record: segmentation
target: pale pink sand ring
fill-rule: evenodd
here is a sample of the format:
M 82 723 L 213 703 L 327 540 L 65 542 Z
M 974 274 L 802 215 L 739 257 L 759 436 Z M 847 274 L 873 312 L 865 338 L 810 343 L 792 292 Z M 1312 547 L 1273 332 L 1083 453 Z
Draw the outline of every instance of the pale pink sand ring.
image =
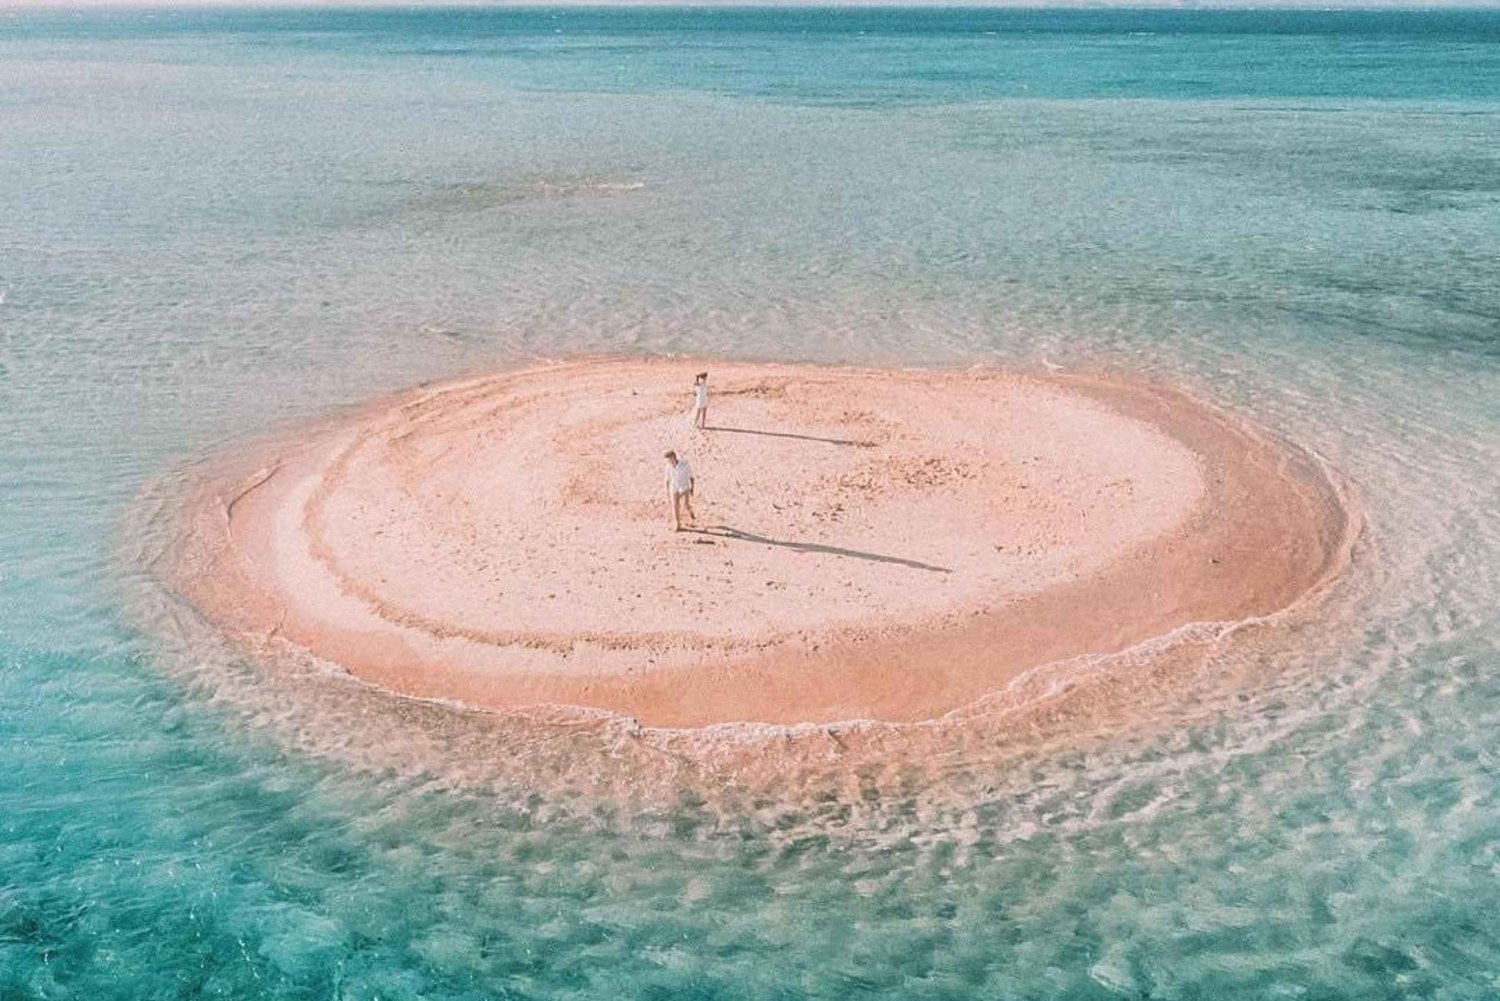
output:
M 1343 567 L 1356 527 L 1321 463 L 1173 389 L 1096 378 L 972 372 L 884 371 L 704 362 L 592 360 L 480 377 L 410 392 L 267 455 L 229 457 L 209 473 L 189 499 L 193 539 L 174 574 L 178 591 L 256 650 L 272 635 L 395 693 L 492 709 L 557 704 L 620 713 L 651 727 L 932 720 L 1000 690 L 1028 669 L 1085 655 L 1115 653 L 1195 622 L 1233 622 L 1277 612 L 1320 587 Z M 662 452 L 681 451 L 698 473 L 699 532 L 672 532 Z M 692 374 L 711 371 L 712 430 L 690 428 Z

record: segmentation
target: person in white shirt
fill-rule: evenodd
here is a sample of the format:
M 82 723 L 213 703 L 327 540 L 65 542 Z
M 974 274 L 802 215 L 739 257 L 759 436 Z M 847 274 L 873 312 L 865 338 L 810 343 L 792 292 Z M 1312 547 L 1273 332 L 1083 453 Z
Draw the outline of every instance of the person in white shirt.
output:
M 694 382 L 694 399 L 693 426 L 699 429 L 706 429 L 707 413 L 709 395 L 707 383 L 708 373 L 704 372 L 697 375 Z
M 667 486 L 672 505 L 675 530 L 682 531 L 682 509 L 686 509 L 690 521 L 697 521 L 691 505 L 695 478 L 690 466 L 685 460 L 679 459 L 675 451 L 669 451 L 664 454 L 668 464 L 667 473 Z

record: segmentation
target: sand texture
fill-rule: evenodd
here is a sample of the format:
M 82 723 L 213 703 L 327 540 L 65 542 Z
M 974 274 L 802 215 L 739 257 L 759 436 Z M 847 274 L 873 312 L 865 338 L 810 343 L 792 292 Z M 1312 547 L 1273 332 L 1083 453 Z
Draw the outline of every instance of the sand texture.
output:
M 175 571 L 178 587 L 206 616 L 265 650 L 267 638 L 300 648 L 394 693 L 496 709 L 543 705 L 610 711 L 652 727 L 930 720 L 964 708 L 1041 665 L 1128 650 L 1195 623 L 1233 623 L 1278 612 L 1325 584 L 1347 560 L 1352 521 L 1322 465 L 1249 425 L 1170 388 L 1089 376 L 1024 376 L 991 371 L 882 371 L 695 361 L 585 360 L 420 388 L 262 453 L 252 450 L 216 461 L 188 500 L 193 539 Z M 672 531 L 662 453 L 672 447 L 691 462 L 698 477 L 693 530 Z M 690 427 L 692 373 L 711 372 L 709 431 Z

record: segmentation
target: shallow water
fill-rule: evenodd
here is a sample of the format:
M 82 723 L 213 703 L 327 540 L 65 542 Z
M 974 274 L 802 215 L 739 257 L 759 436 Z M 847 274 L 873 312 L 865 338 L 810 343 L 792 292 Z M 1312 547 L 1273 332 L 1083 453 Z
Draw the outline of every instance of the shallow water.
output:
M 19 997 L 1134 997 L 1481 998 L 1500 994 L 1500 672 L 1500 282 L 1500 14 L 1444 14 L 523 12 L 6 15 L 0 25 L 0 582 L 0 992 Z M 1292 650 L 1220 667 L 1264 681 L 1196 692 L 1162 728 L 994 761 L 982 754 L 943 763 L 964 802 L 881 781 L 852 803 L 714 802 L 691 790 L 670 808 L 596 808 L 333 753 L 371 694 L 350 692 L 345 716 L 311 717 L 284 699 L 247 707 L 245 668 L 183 641 L 167 607 L 143 629 L 126 519 L 142 490 L 215 448 L 424 380 L 577 352 L 676 352 L 875 364 L 1061 366 L 1134 372 L 1185 384 L 1316 450 L 1348 475 L 1363 496 L 1369 524 L 1352 573 Z M 475 722 L 412 706 L 412 726 L 459 755 Z

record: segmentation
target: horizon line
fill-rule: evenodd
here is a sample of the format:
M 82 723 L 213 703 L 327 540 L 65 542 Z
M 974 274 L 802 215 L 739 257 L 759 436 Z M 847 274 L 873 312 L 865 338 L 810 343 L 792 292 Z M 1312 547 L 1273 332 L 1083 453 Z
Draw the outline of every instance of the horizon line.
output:
M 1180 0 L 1176 2 L 1139 3 L 1132 0 L 1002 0 L 996 3 L 971 0 L 733 0 L 499 0 L 171 0 L 75 0 L 68 2 L 25 0 L 0 0 L 0 14 L 58 12 L 111 9 L 164 12 L 199 10 L 327 9 L 348 10 L 540 10 L 607 9 L 701 11 L 724 10 L 808 10 L 849 11 L 872 10 L 1040 11 L 1176 13 L 1255 12 L 1339 13 L 1500 12 L 1500 0 L 1438 0 L 1427 2 L 1351 0 L 1274 0 L 1265 3 L 1254 0 Z
M 283 10 L 394 11 L 495 11 L 518 10 L 727 11 L 768 10 L 845 12 L 918 10 L 1043 12 L 1236 13 L 1500 13 L 1500 0 L 1438 0 L 1428 3 L 1321 0 L 1276 0 L 1265 4 L 1256 0 L 1182 0 L 1176 3 L 1111 2 L 1104 0 L 1007 0 L 991 3 L 968 0 L 725 0 L 437 0 L 174 0 L 77 0 L 61 3 L 27 0 L 0 0 L 0 16 L 117 11 L 145 13 L 219 12 Z

